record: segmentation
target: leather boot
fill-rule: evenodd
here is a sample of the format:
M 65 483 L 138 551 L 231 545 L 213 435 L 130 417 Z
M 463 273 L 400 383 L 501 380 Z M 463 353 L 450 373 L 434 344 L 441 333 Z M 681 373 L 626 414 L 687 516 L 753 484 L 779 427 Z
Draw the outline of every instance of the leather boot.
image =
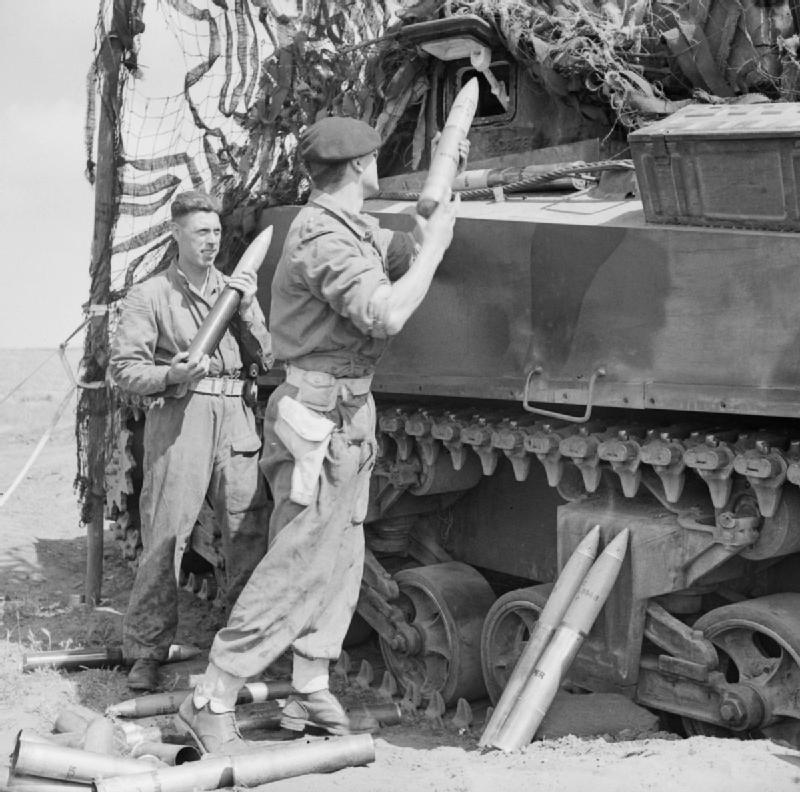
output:
M 293 731 L 303 731 L 308 727 L 321 729 L 333 735 L 344 735 L 360 732 L 373 731 L 379 727 L 378 721 L 369 716 L 360 716 L 357 724 L 352 722 L 335 696 L 327 688 L 307 694 L 293 692 L 288 698 L 282 714 L 281 727 Z
M 232 754 L 246 750 L 250 747 L 242 737 L 236 725 L 235 717 L 233 712 L 218 713 L 211 712 L 207 703 L 201 708 L 196 707 L 193 700 L 194 693 L 190 693 L 181 705 L 176 716 L 176 725 L 179 731 L 188 732 L 204 752 L 218 754 Z
M 158 689 L 158 673 L 160 664 L 159 661 L 151 658 L 141 658 L 136 659 L 127 677 L 127 686 L 133 690 L 154 691 Z

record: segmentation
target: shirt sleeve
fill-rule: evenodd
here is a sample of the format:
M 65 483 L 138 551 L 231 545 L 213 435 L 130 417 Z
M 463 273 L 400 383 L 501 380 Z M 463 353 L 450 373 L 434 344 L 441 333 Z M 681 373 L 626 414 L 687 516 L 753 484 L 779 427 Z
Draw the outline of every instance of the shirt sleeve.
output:
M 236 313 L 231 323 L 234 335 L 238 341 L 243 360 L 245 371 L 253 363 L 257 364 L 261 373 L 265 373 L 270 370 L 274 362 L 272 350 L 271 336 L 267 328 L 265 317 L 255 297 L 247 312 L 244 316 Z
M 312 294 L 327 303 L 340 315 L 351 320 L 361 332 L 371 336 L 374 320 L 371 299 L 377 287 L 391 284 L 378 259 L 364 256 L 355 241 L 347 236 L 330 231 L 309 239 L 296 249 L 296 256 L 307 285 Z
M 386 243 L 387 271 L 392 282 L 397 280 L 408 271 L 410 263 L 417 251 L 417 246 L 411 233 L 399 231 L 393 231 L 386 229 L 381 229 L 381 233 L 387 236 Z
M 151 395 L 163 392 L 167 388 L 166 379 L 169 366 L 155 363 L 155 353 L 159 334 L 155 307 L 146 290 L 140 286 L 133 286 L 123 301 L 121 314 L 113 340 L 109 367 L 112 378 L 121 389 L 140 395 Z

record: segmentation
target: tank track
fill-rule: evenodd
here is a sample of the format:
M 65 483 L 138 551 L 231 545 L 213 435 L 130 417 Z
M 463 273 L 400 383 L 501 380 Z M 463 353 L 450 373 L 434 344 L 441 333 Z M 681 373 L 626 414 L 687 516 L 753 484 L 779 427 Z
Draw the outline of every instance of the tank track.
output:
M 538 420 L 515 405 L 486 403 L 479 408 L 456 402 L 389 402 L 380 393 L 377 424 L 378 453 L 375 474 L 396 493 L 418 494 L 432 474 L 439 476 L 444 463 L 462 490 L 465 469 L 477 466 L 470 452 L 478 459 L 483 476 L 494 476 L 502 460 L 507 459 L 518 482 L 526 482 L 533 465 L 541 464 L 548 484 L 566 501 L 582 500 L 610 484 L 627 499 L 635 499 L 644 489 L 677 515 L 698 504 L 697 493 L 701 492 L 703 516 L 728 533 L 751 530 L 754 534 L 766 524 L 770 525 L 770 555 L 793 551 L 798 541 L 788 523 L 800 515 L 800 438 L 800 425 L 786 420 L 777 428 L 760 429 L 748 426 L 748 419 L 727 416 L 634 414 L 608 411 L 583 424 L 552 420 Z M 135 569 L 141 552 L 138 506 L 140 472 L 137 467 L 134 430 L 121 430 L 115 452 L 119 463 L 109 516 L 123 557 Z M 186 589 L 211 600 L 220 595 L 212 574 L 188 570 L 181 582 Z M 205 521 L 206 547 L 214 557 L 214 526 Z M 409 531 L 409 523 L 397 527 L 402 535 L 395 544 L 401 545 Z M 378 542 L 374 549 L 381 550 L 380 540 L 368 534 L 368 543 Z M 783 499 L 790 504 L 778 512 Z M 795 491 L 788 499 L 783 496 L 790 489 Z M 381 536 L 389 529 L 383 524 Z M 475 486 L 473 477 L 466 486 Z
M 441 455 L 448 455 L 454 471 L 462 470 L 470 450 L 478 457 L 484 476 L 494 475 L 501 459 L 509 459 L 516 481 L 525 482 L 533 464 L 542 464 L 548 482 L 566 500 L 576 500 L 596 492 L 606 471 L 627 499 L 637 497 L 644 480 L 650 490 L 655 480 L 660 484 L 659 500 L 677 508 L 689 479 L 704 483 L 712 508 L 718 512 L 729 506 L 735 494 L 745 490 L 751 494 L 760 517 L 769 518 L 776 514 L 786 484 L 800 487 L 800 438 L 800 427 L 785 421 L 785 430 L 744 428 L 728 419 L 684 420 L 669 422 L 648 421 L 647 414 L 629 421 L 614 415 L 597 418 L 583 424 L 536 419 L 507 404 L 482 410 L 458 405 L 395 403 L 379 407 L 377 424 L 378 458 L 375 472 L 398 490 L 414 490 Z M 120 462 L 109 515 L 114 521 L 115 535 L 124 558 L 135 568 L 141 549 L 137 489 L 132 482 L 134 433 L 124 428 L 115 451 Z
M 378 417 L 379 462 L 377 471 L 399 488 L 414 488 L 426 466 L 434 465 L 440 454 L 448 454 L 454 469 L 461 469 L 470 450 L 478 456 L 484 476 L 493 476 L 501 459 L 508 459 L 518 482 L 527 480 L 532 464 L 542 464 L 549 486 L 557 488 L 564 499 L 575 500 L 596 492 L 606 471 L 626 498 L 636 498 L 643 483 L 659 482 L 657 496 L 666 505 L 678 506 L 688 480 L 695 479 L 704 484 L 715 512 L 729 507 L 733 498 L 743 490 L 751 492 L 761 518 L 775 516 L 786 483 L 800 487 L 800 438 L 800 428 L 788 420 L 780 429 L 744 429 L 741 422 L 726 416 L 697 419 L 690 415 L 677 421 L 660 422 L 645 415 L 627 421 L 616 415 L 595 418 L 584 424 L 537 419 L 510 406 L 481 411 L 414 404 L 379 406 Z

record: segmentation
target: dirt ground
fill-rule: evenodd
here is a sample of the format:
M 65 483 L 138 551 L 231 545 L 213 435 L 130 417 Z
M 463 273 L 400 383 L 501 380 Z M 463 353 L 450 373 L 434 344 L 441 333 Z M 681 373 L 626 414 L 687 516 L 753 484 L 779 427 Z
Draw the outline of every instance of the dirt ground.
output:
M 441 723 L 426 717 L 421 710 L 398 726 L 384 728 L 375 735 L 376 760 L 367 767 L 350 768 L 328 775 L 310 775 L 269 784 L 277 792 L 355 792 L 425 790 L 448 792 L 494 792 L 498 789 L 576 792 L 591 788 L 595 792 L 702 790 L 706 792 L 784 791 L 800 789 L 800 752 L 768 741 L 742 741 L 700 737 L 685 739 L 666 731 L 648 712 L 630 710 L 609 727 L 610 708 L 587 696 L 564 711 L 555 732 L 585 729 L 593 722 L 599 734 L 587 738 L 570 735 L 537 741 L 519 754 L 481 753 L 476 747 L 487 702 L 474 703 L 475 724 L 460 733 L 451 723 L 454 712 L 446 713 Z M 0 513 L 0 765 L 11 751 L 19 728 L 49 732 L 59 711 L 76 702 L 102 713 L 107 705 L 129 697 L 123 671 L 94 669 L 73 673 L 42 670 L 22 675 L 20 665 L 25 652 L 81 646 L 119 646 L 122 618 L 133 574 L 121 560 L 111 536 L 106 536 L 102 606 L 90 612 L 76 601 L 83 590 L 86 544 L 72 487 L 75 471 L 74 402 L 36 465 Z M 54 356 L 24 388 L 0 405 L 0 494 L 7 489 L 45 429 L 69 382 Z M 207 648 L 222 615 L 209 605 L 182 591 L 179 641 Z M 0 351 L 0 398 L 52 353 L 38 350 Z M 166 690 L 188 686 L 189 676 L 205 666 L 203 657 L 163 668 L 162 684 Z M 374 641 L 351 650 L 351 683 L 363 657 L 371 659 L 378 681 L 383 670 Z M 337 689 L 347 703 L 373 700 L 376 693 L 339 684 Z M 277 736 L 269 733 L 253 733 L 251 739 Z M 0 790 L 7 772 L 0 767 Z

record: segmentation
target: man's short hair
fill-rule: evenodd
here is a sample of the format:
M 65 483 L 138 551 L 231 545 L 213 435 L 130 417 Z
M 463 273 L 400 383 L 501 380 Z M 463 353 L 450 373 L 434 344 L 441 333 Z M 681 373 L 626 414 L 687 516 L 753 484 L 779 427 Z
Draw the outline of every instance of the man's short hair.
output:
M 349 161 L 326 162 L 310 160 L 304 163 L 309 176 L 314 186 L 319 189 L 326 189 L 334 186 L 341 182 L 344 177 Z
M 197 212 L 212 212 L 219 215 L 221 211 L 221 206 L 218 200 L 214 197 L 202 191 L 195 190 L 179 193 L 174 199 L 171 205 L 171 216 L 173 220 L 177 220 L 190 214 Z

